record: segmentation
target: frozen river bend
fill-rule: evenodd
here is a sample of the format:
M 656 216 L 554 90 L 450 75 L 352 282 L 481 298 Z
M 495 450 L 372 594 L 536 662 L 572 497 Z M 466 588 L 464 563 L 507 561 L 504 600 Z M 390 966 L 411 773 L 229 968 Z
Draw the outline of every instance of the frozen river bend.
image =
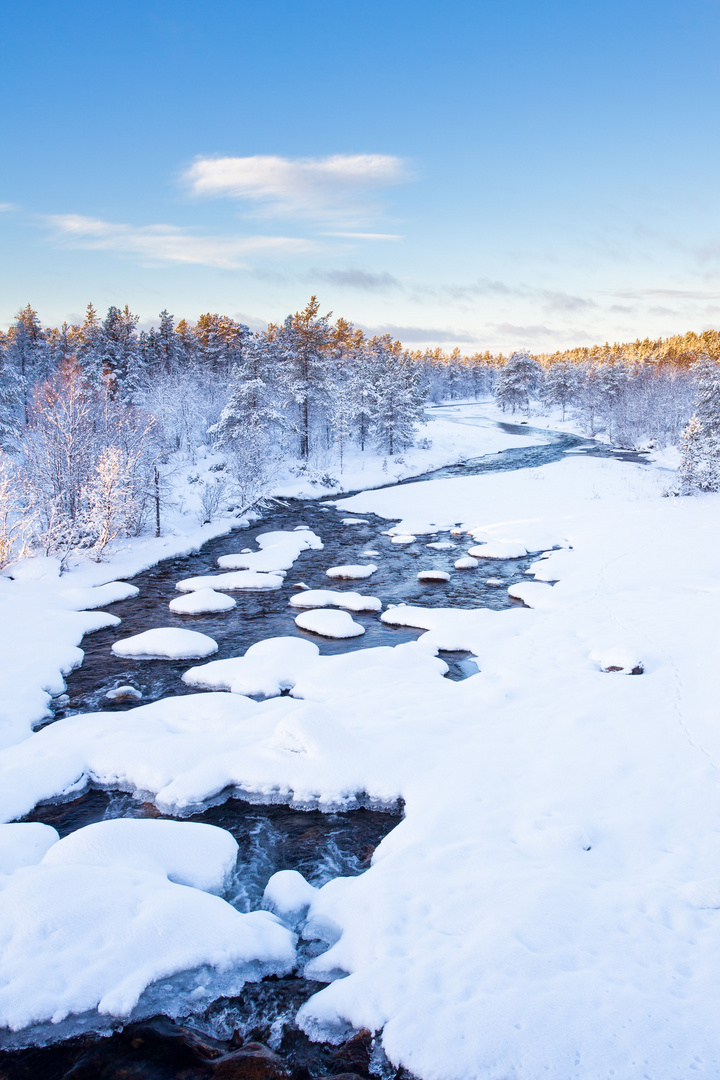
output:
M 720 498 L 662 499 L 669 476 L 657 468 L 558 451 L 547 464 L 426 480 L 358 494 L 314 514 L 309 532 L 327 545 L 298 551 L 282 584 L 259 592 L 271 630 L 225 652 L 220 623 L 238 610 L 191 616 L 157 612 L 156 628 L 186 624 L 219 644 L 216 660 L 114 658 L 118 673 L 141 685 L 149 703 L 65 716 L 0 753 L 1 820 L 15 822 L 41 803 L 95 786 L 128 792 L 176 819 L 232 792 L 333 812 L 357 805 L 404 806 L 404 816 L 377 846 L 368 870 L 312 884 L 281 869 L 251 911 L 230 903 L 238 888 L 227 830 L 195 821 L 140 821 L 142 837 L 102 833 L 113 820 L 77 830 L 60 841 L 37 822 L 5 826 L 0 929 L 0 1019 L 8 1032 L 79 1015 L 127 1016 L 180 972 L 178 1016 L 204 1007 L 203 995 L 235 994 L 243 980 L 300 971 L 312 990 L 297 1015 L 300 1027 L 314 1039 L 340 1043 L 358 1028 L 377 1033 L 388 1061 L 426 1080 L 597 1080 L 719 1075 L 714 1012 L 720 981 L 716 959 L 720 945 L 720 736 L 715 701 Z M 383 614 L 347 605 L 365 634 L 341 642 L 301 630 L 289 600 L 297 583 L 383 600 Z M 92 913 L 112 899 L 122 940 L 132 942 L 144 964 L 92 934 Z M 137 915 L 170 911 L 174 930 L 163 952 Z M 447 678 L 446 652 L 472 653 L 480 670 L 459 681 Z M 211 830 L 158 845 L 152 825 Z M 327 577 L 327 568 L 377 566 L 360 580 Z M 230 573 L 281 571 L 263 556 Z M 124 614 L 101 648 L 133 633 Z M 336 553 L 326 537 L 341 521 L 346 548 Z M 242 533 L 226 551 L 260 554 Z M 449 574 L 449 580 L 417 581 L 425 569 Z M 196 928 L 192 948 L 177 926 Z M 83 877 L 81 910 L 71 886 Z M 62 938 L 74 911 L 77 935 Z M 477 566 L 454 569 L 460 559 L 478 559 Z M 392 591 L 397 570 L 406 592 Z

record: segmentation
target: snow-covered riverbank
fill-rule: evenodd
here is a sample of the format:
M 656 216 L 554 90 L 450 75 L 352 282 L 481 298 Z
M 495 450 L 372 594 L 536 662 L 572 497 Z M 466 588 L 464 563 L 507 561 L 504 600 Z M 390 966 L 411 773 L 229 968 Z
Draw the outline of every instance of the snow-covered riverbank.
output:
M 563 461 L 532 469 L 430 481 L 362 493 L 340 501 L 338 517 L 374 513 L 399 522 L 397 533 L 450 535 L 459 556 L 486 543 L 547 553 L 514 593 L 529 606 L 502 611 L 403 607 L 386 610 L 382 619 L 428 630 L 417 642 L 324 658 L 306 641 L 300 658 L 281 641 L 266 644 L 261 665 L 234 663 L 245 693 L 292 692 L 259 704 L 237 694 L 197 694 L 118 713 L 68 717 L 0 754 L 3 820 L 19 816 L 36 802 L 92 781 L 137 790 L 176 814 L 232 785 L 260 794 L 329 806 L 363 793 L 378 800 L 405 799 L 406 819 L 383 841 L 365 875 L 333 880 L 320 890 L 269 888 L 268 902 L 287 925 L 329 946 L 305 969 L 308 976 L 332 982 L 302 1008 L 301 1023 L 315 1037 L 338 1038 L 351 1026 L 380 1030 L 388 1057 L 425 1080 L 515 1077 L 519 1080 L 632 1080 L 719 1074 L 713 1008 L 720 981 L 714 960 L 720 941 L 719 740 L 714 707 L 720 496 L 665 500 L 668 472 L 659 468 L 568 455 Z M 445 679 L 438 649 L 470 649 L 478 658 L 480 673 L 456 684 Z M 285 940 L 278 945 L 278 970 L 288 963 Z

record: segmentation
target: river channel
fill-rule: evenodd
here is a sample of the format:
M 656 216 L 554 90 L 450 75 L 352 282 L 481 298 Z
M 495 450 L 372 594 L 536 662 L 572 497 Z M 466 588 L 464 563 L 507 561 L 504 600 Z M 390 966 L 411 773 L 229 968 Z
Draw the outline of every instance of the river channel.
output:
M 370 581 L 348 586 L 380 598 L 384 606 L 401 603 L 464 608 L 510 608 L 507 586 L 522 580 L 535 555 L 513 560 L 483 560 L 475 571 L 453 572 L 454 561 L 466 553 L 466 536 L 424 535 L 405 545 L 393 544 L 387 533 L 393 522 L 366 514 L 358 524 L 342 524 L 349 515 L 328 498 L 317 500 L 277 500 L 252 527 L 211 540 L 195 555 L 167 560 L 131 579 L 140 594 L 106 608 L 123 620 L 119 626 L 96 632 L 83 640 L 84 663 L 67 678 L 67 700 L 57 706 L 53 720 L 78 713 L 121 710 L 172 695 L 192 693 L 180 677 L 193 662 L 120 658 L 110 652 L 113 641 L 159 626 L 189 628 L 210 635 L 220 646 L 213 660 L 241 655 L 255 642 L 277 636 L 300 636 L 315 641 L 324 655 L 414 640 L 420 631 L 387 627 L 375 613 L 352 614 L 366 628 L 363 637 L 335 641 L 298 630 L 288 601 L 297 584 L 319 589 L 333 586 L 324 572 L 329 566 L 374 561 L 379 568 Z M 293 977 L 246 985 L 241 997 L 219 1001 L 186 1028 L 163 1017 L 118 1028 L 111 1036 L 86 1035 L 47 1046 L 0 1051 L 0 1080 L 121 1080 L 164 1080 L 210 1076 L 308 1079 L 325 1076 L 397 1077 L 369 1035 L 361 1033 L 340 1048 L 310 1043 L 293 1025 L 296 1010 L 321 984 Z M 378 843 L 402 819 L 402 806 L 362 806 L 341 814 L 244 802 L 231 796 L 188 818 L 227 828 L 238 841 L 240 852 L 235 885 L 227 899 L 242 912 L 258 908 L 267 879 L 279 869 L 296 869 L 317 887 L 332 878 L 363 873 Z M 322 538 L 324 549 L 303 551 L 278 591 L 232 593 L 238 605 L 228 613 L 176 616 L 167 608 L 179 579 L 218 572 L 217 558 L 247 548 L 256 550 L 255 537 L 262 532 L 295 529 L 302 524 Z M 508 434 L 527 436 L 534 445 L 470 459 L 405 482 L 535 467 L 559 460 L 567 453 L 612 454 L 608 448 L 577 436 L 534 429 L 528 425 L 501 424 Z M 124 792 L 90 789 L 71 801 L 41 804 L 24 820 L 48 823 L 64 835 L 90 823 L 116 817 L 161 816 L 154 804 L 139 802 Z M 464 653 L 441 653 L 449 668 L 447 678 L 462 679 L 478 671 L 471 655 Z M 487 426 L 476 405 L 465 409 L 440 407 L 432 411 L 441 417 Z M 107 692 L 128 684 L 142 694 L 142 702 L 112 703 Z M 421 568 L 452 571 L 448 583 L 420 583 L 416 576 Z M 437 540 L 457 543 L 446 550 L 427 546 Z M 639 455 L 616 453 L 618 457 L 638 461 Z

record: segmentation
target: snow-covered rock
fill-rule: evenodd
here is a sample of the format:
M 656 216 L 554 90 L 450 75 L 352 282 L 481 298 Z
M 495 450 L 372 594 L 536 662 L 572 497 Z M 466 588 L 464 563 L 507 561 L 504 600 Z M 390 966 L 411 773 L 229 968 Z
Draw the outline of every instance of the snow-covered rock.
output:
M 373 611 L 381 611 L 382 603 L 378 597 L 365 596 L 355 592 L 338 592 L 331 590 L 308 590 L 291 597 L 289 605 L 299 608 L 337 607 L 356 612 Z
M 292 870 L 282 870 L 271 876 L 264 891 L 262 903 L 263 907 L 273 913 L 292 929 L 296 929 L 317 895 L 318 890 L 310 884 L 299 872 Z
M 60 1022 L 73 1014 L 81 1015 L 86 1026 L 89 1013 L 126 1018 L 138 1008 L 141 1016 L 161 1009 L 175 1015 L 204 1006 L 217 995 L 238 993 L 244 983 L 271 974 L 285 974 L 292 968 L 295 956 L 294 936 L 268 911 L 241 915 L 220 897 L 202 890 L 207 887 L 217 890 L 234 860 L 237 844 L 223 829 L 191 823 L 133 819 L 102 822 L 82 829 L 51 845 L 39 863 L 18 869 L 0 887 L 0 1026 L 16 1031 L 33 1024 Z M 143 1012 L 142 995 L 153 983 L 154 994 Z M 183 982 L 173 985 L 172 976 L 184 974 Z M 162 982 L 169 988 L 159 997 Z
M 320 609 L 313 609 L 304 612 L 295 617 L 295 623 L 300 629 L 315 633 L 324 637 L 340 639 L 356 637 L 364 634 L 365 630 L 363 626 L 353 620 L 348 611 Z
M 428 569 L 418 572 L 417 576 L 419 581 L 424 582 L 448 582 L 450 579 L 450 574 L 444 571 Z
M 111 647 L 116 656 L 161 659 L 188 659 L 203 658 L 219 650 L 217 643 L 209 636 L 195 631 L 172 627 L 155 628 L 116 642 Z
M 111 689 L 104 694 L 107 700 L 114 702 L 133 701 L 137 701 L 142 699 L 142 692 L 130 685 L 125 685 Z
M 332 567 L 326 570 L 327 576 L 334 579 L 342 579 L 357 580 L 369 578 L 377 569 L 376 564 L 371 564 L 349 565 L 344 565 Z
M 455 561 L 454 565 L 455 569 L 475 569 L 478 565 L 478 560 L 470 556 L 466 556 Z
M 391 543 L 398 545 L 405 545 L 410 544 L 416 541 L 417 537 L 411 534 L 396 534 L 391 536 Z
M 426 545 L 429 548 L 440 550 L 447 550 L 454 549 L 457 545 L 453 543 L 448 541 L 439 541 L 435 542 L 431 542 Z
M 236 607 L 236 602 L 233 598 L 218 592 L 211 588 L 202 588 L 180 597 L 175 598 L 169 602 L 169 609 L 176 614 L 187 614 L 192 615 L 227 611 Z
M 216 575 L 202 575 L 182 580 L 176 584 L 176 589 L 181 592 L 190 592 L 207 589 L 214 589 L 223 591 L 248 590 L 268 590 L 280 588 L 284 581 L 284 575 L 280 573 L 267 573 L 250 570 L 240 570 Z
M 306 526 L 292 531 L 281 530 L 258 534 L 256 541 L 261 550 L 257 552 L 224 555 L 218 558 L 218 564 L 222 569 L 233 570 L 245 569 L 262 572 L 289 570 L 302 552 L 309 549 L 322 550 L 324 545 L 317 535 Z
M 284 637 L 264 640 L 253 645 L 247 650 L 244 656 L 215 661 L 187 670 L 182 677 L 185 684 L 198 688 L 214 690 L 228 690 L 235 694 L 258 695 L 272 697 L 292 688 L 297 680 L 319 654 L 318 645 L 301 638 Z

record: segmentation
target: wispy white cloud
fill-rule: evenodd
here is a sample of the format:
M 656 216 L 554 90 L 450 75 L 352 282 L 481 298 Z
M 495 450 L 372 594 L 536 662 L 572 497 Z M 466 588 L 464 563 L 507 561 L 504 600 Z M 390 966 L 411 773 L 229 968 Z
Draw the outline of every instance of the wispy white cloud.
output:
M 257 212 L 267 216 L 298 216 L 318 220 L 342 222 L 350 226 L 359 224 L 376 214 L 378 208 L 367 200 L 368 193 L 402 183 L 409 179 L 407 168 L 402 159 L 391 155 L 373 154 L 338 155 L 321 158 L 287 158 L 271 155 L 257 155 L 245 157 L 199 157 L 182 176 L 193 195 L 200 197 L 224 197 L 238 199 L 254 205 Z M 387 238 L 380 233 L 371 238 Z
M 316 268 L 312 268 L 308 276 L 310 280 L 319 280 L 334 285 L 368 291 L 386 291 L 390 289 L 397 289 L 401 287 L 401 282 L 388 272 L 373 272 L 354 268 L 346 269 L 323 270 Z
M 0 202 L 0 213 L 11 212 L 17 210 L 18 208 L 15 204 L 7 202 Z
M 321 235 L 333 237 L 379 241 L 399 241 L 404 239 L 404 235 L 392 234 L 345 231 L 327 231 L 321 233 Z
M 367 333 L 375 335 L 389 334 L 395 339 L 399 340 L 405 344 L 444 344 L 448 343 L 459 344 L 476 344 L 478 340 L 477 336 L 467 331 L 428 327 L 387 324 L 377 327 L 365 327 Z
M 265 255 L 293 255 L 316 250 L 318 245 L 310 241 L 295 238 L 266 236 L 239 237 L 235 236 L 200 235 L 172 225 L 162 224 L 139 226 L 113 223 L 77 214 L 48 215 L 45 219 L 53 228 L 55 239 L 69 246 L 83 249 L 112 251 L 137 256 L 149 263 L 169 263 L 207 266 L 228 269 L 244 268 L 247 258 Z

